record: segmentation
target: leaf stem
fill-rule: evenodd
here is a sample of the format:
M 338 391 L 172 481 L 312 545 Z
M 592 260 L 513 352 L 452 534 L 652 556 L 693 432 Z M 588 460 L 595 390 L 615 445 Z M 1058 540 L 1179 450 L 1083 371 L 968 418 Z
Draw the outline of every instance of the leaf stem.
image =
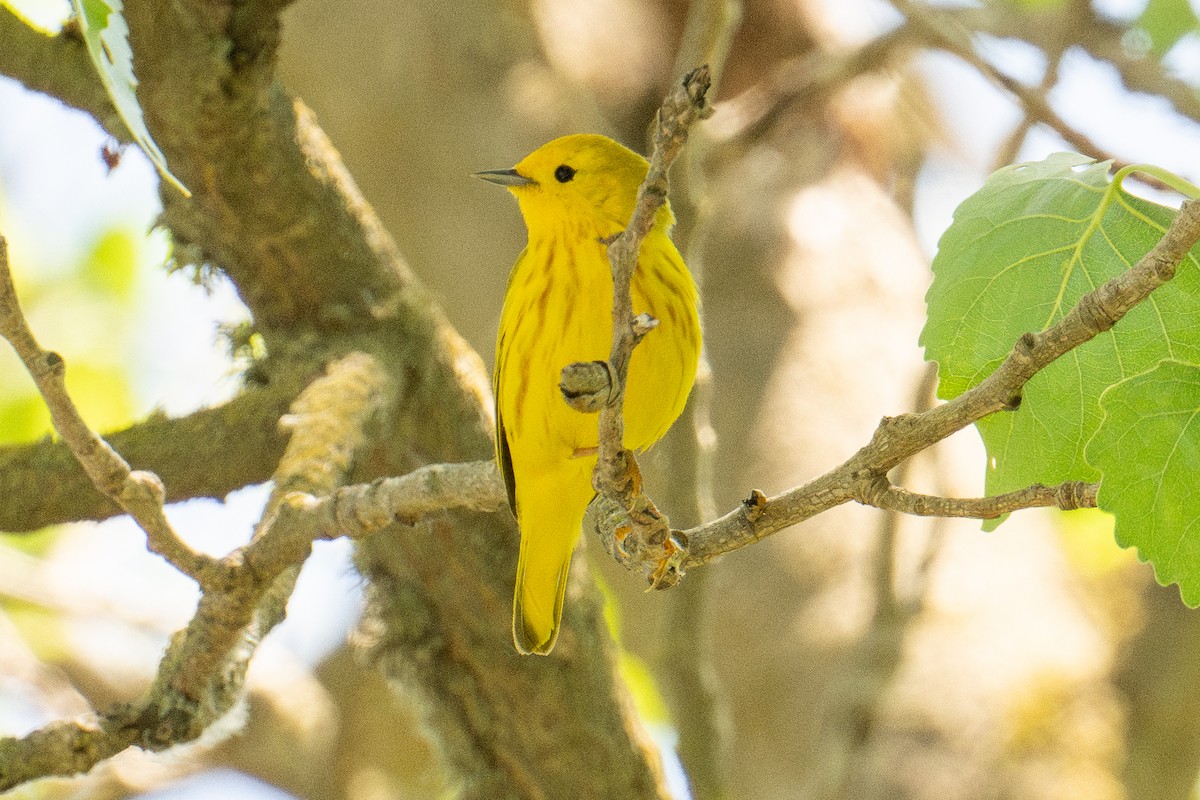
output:
M 1125 178 L 1134 173 L 1140 173 L 1154 178 L 1189 199 L 1195 199 L 1200 198 L 1200 187 L 1165 169 L 1154 165 L 1137 163 L 1128 165 L 1117 171 L 1113 177 L 1112 186 L 1120 188 Z

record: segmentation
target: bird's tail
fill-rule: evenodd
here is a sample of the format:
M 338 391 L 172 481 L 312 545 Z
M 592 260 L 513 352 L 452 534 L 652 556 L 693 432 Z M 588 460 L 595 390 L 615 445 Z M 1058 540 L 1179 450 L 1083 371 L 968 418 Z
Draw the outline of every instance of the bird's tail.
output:
M 513 611 L 513 634 L 516 647 L 522 653 L 548 654 L 557 640 L 572 553 L 579 537 L 584 513 L 593 493 L 590 483 L 590 458 L 563 465 L 552 472 L 520 477 L 517 487 L 517 501 L 521 538 Z

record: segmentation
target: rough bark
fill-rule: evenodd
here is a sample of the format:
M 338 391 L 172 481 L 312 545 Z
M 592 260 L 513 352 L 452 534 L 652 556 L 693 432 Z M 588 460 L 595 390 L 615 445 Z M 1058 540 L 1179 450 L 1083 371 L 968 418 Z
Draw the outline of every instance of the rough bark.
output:
M 491 448 L 491 417 L 483 364 L 451 327 L 413 275 L 308 110 L 274 80 L 280 22 L 274 5 L 184 2 L 167 4 L 138 0 L 125 5 L 144 116 L 173 170 L 194 193 L 190 200 L 165 187 L 163 222 L 175 239 L 177 261 L 220 269 L 235 284 L 270 352 L 261 374 L 270 386 L 292 385 L 296 364 L 312 367 L 304 353 L 328 360 L 357 350 L 370 355 L 386 371 L 391 402 L 352 469 L 355 480 L 402 472 L 422 463 L 487 458 Z M 514 522 L 505 516 L 451 513 L 415 531 L 399 527 L 362 547 L 359 563 L 370 585 L 369 639 L 372 653 L 389 677 L 413 694 L 454 783 L 469 797 L 661 796 L 654 755 L 622 698 L 597 597 L 589 590 L 573 604 L 561 645 L 552 659 L 521 658 L 509 642 L 509 610 L 517 540 Z

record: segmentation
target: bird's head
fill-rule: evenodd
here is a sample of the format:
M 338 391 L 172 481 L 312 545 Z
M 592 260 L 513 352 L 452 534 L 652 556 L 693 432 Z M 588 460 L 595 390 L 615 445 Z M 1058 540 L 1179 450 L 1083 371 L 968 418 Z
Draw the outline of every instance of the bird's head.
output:
M 551 228 L 566 224 L 595 226 L 601 237 L 622 231 L 633 213 L 638 188 L 646 175 L 649 165 L 644 158 L 609 138 L 595 134 L 577 134 L 558 138 L 536 149 L 511 169 L 479 172 L 476 177 L 505 186 L 517 197 L 528 228 L 533 233 L 544 227 Z M 668 228 L 674 221 L 668 205 L 664 205 L 657 214 L 656 225 Z

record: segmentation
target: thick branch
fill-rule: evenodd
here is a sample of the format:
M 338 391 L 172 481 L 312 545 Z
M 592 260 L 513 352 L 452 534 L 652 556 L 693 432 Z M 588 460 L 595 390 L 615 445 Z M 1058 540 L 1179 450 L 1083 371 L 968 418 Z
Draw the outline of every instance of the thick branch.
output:
M 378 421 L 371 447 L 355 460 L 354 481 L 407 472 L 425 463 L 484 459 L 493 448 L 487 377 L 480 359 L 453 329 L 401 259 L 397 249 L 309 111 L 278 85 L 273 74 L 276 39 L 252 32 L 256 25 L 276 25 L 258 12 L 272 8 L 270 0 L 250 12 L 257 22 L 234 19 L 240 4 L 125 0 L 145 119 L 174 171 L 194 192 L 191 201 L 166 192 L 163 222 L 173 233 L 180 258 L 220 268 L 232 279 L 273 356 L 291 350 L 305 334 L 334 354 L 356 351 L 371 354 L 387 373 L 394 395 Z M 518 537 L 511 518 L 451 511 L 422 524 L 436 535 L 372 536 L 356 548 L 356 565 L 367 581 L 368 604 L 359 643 L 409 697 L 418 696 L 423 723 L 453 780 L 479 796 L 503 796 L 515 786 L 539 785 L 547 796 L 649 797 L 660 794 L 651 756 L 638 733 L 638 724 L 618 700 L 608 635 L 598 600 L 587 592 L 567 605 L 559 648 L 551 659 L 519 659 L 512 650 L 505 596 L 511 596 Z M 548 745 L 573 741 L 570 759 L 545 759 Z
M 127 127 L 117 112 L 102 84 L 78 31 L 68 28 L 53 36 L 34 30 L 5 5 L 0 5 L 0 74 L 14 78 L 29 89 L 47 94 L 90 114 L 113 136 L 124 142 L 132 141 Z
M 282 454 L 288 436 L 277 424 L 304 384 L 320 366 L 317 354 L 312 360 L 271 365 L 269 384 L 246 389 L 223 406 L 201 410 L 177 419 L 155 415 L 126 429 L 104 437 L 133 467 L 157 474 L 165 485 L 167 503 L 202 497 L 221 498 L 239 488 L 269 479 Z M 47 439 L 27 444 L 0 447 L 0 515 L 0 530 L 10 533 L 36 531 L 48 525 L 85 520 L 101 520 L 121 513 L 120 507 L 95 489 L 64 443 Z M 26 491 L 31 486 L 40 487 L 37 492 Z
M 278 19 L 256 17 L 251 25 L 247 9 L 222 4 L 180 3 L 164 14 L 160 3 L 135 0 L 124 5 L 139 69 L 139 94 L 148 123 L 173 171 L 194 193 L 190 200 L 174 192 L 163 192 L 164 209 L 161 221 L 177 240 L 179 258 L 220 267 L 233 281 L 266 341 L 268 352 L 280 352 L 304 326 L 327 333 L 366 329 L 405 304 L 428 304 L 409 270 L 309 109 L 274 82 Z M 254 4 L 255 13 L 278 8 L 275 3 Z

